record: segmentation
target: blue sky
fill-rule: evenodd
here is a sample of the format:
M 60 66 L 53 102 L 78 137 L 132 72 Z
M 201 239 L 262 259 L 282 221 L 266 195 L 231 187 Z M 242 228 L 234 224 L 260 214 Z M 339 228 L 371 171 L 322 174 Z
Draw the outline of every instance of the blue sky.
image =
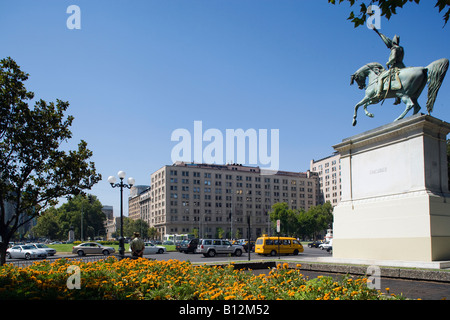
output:
M 366 63 L 376 61 L 385 64 L 390 52 L 375 33 L 364 26 L 355 29 L 347 19 L 351 8 L 346 3 L 334 6 L 323 0 L 137 0 L 130 1 L 36 0 L 0 1 L 1 58 L 10 56 L 31 76 L 25 85 L 38 97 L 50 102 L 59 98 L 70 102 L 69 113 L 75 117 L 72 129 L 73 138 L 65 148 L 74 148 L 81 138 L 86 140 L 94 155 L 92 159 L 104 179 L 90 191 L 105 205 L 113 205 L 115 214 L 119 214 L 119 192 L 108 185 L 107 178 L 121 170 L 134 177 L 137 184 L 150 184 L 150 174 L 165 165 L 171 163 L 171 150 L 177 143 L 169 140 L 173 131 L 182 127 L 193 133 L 195 120 L 202 121 L 203 131 L 213 128 L 225 133 L 225 129 L 279 129 L 280 170 L 307 171 L 311 160 L 331 155 L 333 146 L 345 138 L 391 122 L 403 111 L 405 105 L 393 106 L 393 100 L 369 107 L 375 118 L 367 118 L 360 109 L 357 127 L 351 125 L 354 105 L 363 98 L 364 92 L 350 85 L 350 75 Z M 382 18 L 380 31 L 389 37 L 398 34 L 405 49 L 405 65 L 410 66 L 425 66 L 437 59 L 450 56 L 450 26 L 443 28 L 442 16 L 430 1 L 422 1 L 421 5 L 409 4 L 389 20 Z M 444 79 L 432 116 L 450 122 L 450 79 Z M 81 9 L 81 30 L 71 30 L 66 27 L 67 7 L 74 4 Z M 426 88 L 419 101 L 425 113 Z

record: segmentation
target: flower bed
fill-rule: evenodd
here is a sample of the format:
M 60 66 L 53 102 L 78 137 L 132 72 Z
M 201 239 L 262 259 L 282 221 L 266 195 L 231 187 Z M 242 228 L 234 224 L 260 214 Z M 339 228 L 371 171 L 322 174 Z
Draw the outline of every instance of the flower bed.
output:
M 144 259 L 124 259 L 120 261 L 113 256 L 103 260 L 87 263 L 66 259 L 59 259 L 52 263 L 48 261 L 41 261 L 23 269 L 8 264 L 0 268 L 0 299 L 133 299 L 156 299 L 199 300 L 212 299 L 229 300 L 266 299 L 270 300 L 281 299 L 316 299 L 375 300 L 388 298 L 378 291 L 367 287 L 365 278 L 354 279 L 347 277 L 338 282 L 329 277 L 320 277 L 309 280 L 302 275 L 300 269 L 289 269 L 287 263 L 280 264 L 267 275 L 255 275 L 250 272 L 234 270 L 232 265 L 220 267 L 203 265 L 197 266 L 185 261 L 172 260 L 166 261 L 155 261 Z M 80 267 L 80 289 L 69 289 L 68 283 L 72 274 L 67 272 L 69 266 Z

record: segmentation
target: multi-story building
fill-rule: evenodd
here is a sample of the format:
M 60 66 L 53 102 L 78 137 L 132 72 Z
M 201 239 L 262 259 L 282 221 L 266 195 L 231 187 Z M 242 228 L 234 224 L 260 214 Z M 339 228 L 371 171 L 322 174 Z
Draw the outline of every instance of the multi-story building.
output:
M 326 202 L 330 202 L 334 207 L 340 202 L 341 196 L 341 175 L 340 154 L 336 152 L 329 156 L 319 160 L 310 160 L 310 170 L 318 174 L 319 178 L 320 196 L 319 204 L 322 204 Z
M 132 187 L 131 186 L 128 202 L 128 217 L 134 220 L 138 220 L 139 219 L 144 220 L 144 219 L 141 214 L 141 209 L 140 200 L 141 194 L 142 194 L 149 190 L 150 187 L 147 185 L 136 185 Z
M 113 234 L 115 234 L 116 233 L 118 228 L 120 225 L 120 217 L 114 217 L 114 215 L 112 219 L 107 219 L 105 222 L 105 227 L 106 239 L 109 240 L 114 239 Z
M 250 217 L 251 235 L 253 239 L 262 234 L 272 232 L 268 213 L 271 209 L 272 205 L 278 202 L 287 202 L 292 209 L 305 209 L 318 204 L 319 197 L 318 184 L 318 175 L 309 171 L 305 173 L 280 171 L 268 174 L 259 168 L 234 164 L 223 165 L 177 162 L 172 165 L 165 165 L 151 175 L 151 188 L 148 192 L 151 198 L 143 193 L 140 203 L 147 205 L 146 212 L 147 221 L 150 227 L 155 227 L 160 235 L 191 233 L 196 229 L 200 237 L 206 238 L 217 237 L 221 230 L 224 237 L 232 238 L 247 237 L 248 228 L 247 217 Z
M 151 197 L 151 188 L 149 187 L 140 194 L 139 197 L 140 218 L 141 219 L 147 222 L 151 221 L 150 220 Z

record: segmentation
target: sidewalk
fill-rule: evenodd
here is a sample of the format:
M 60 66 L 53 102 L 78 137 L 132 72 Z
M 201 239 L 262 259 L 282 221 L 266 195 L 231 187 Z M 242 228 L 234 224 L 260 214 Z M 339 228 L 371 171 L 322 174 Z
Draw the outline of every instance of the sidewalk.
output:
M 380 276 L 384 278 L 424 281 L 430 281 L 450 283 L 450 269 L 429 268 L 432 265 L 428 265 L 428 268 L 421 263 L 411 263 L 403 261 L 381 261 L 347 260 L 338 259 L 331 257 L 323 257 L 313 258 L 285 256 L 279 260 L 275 259 L 268 261 L 267 260 L 259 262 L 255 261 L 249 263 L 239 262 L 235 262 L 235 268 L 249 268 L 255 270 L 276 267 L 277 264 L 288 261 L 289 268 L 296 268 L 299 263 L 302 270 L 309 271 L 314 271 L 330 273 L 348 274 L 362 276 L 372 274 L 367 272 L 368 266 L 379 266 L 381 272 Z

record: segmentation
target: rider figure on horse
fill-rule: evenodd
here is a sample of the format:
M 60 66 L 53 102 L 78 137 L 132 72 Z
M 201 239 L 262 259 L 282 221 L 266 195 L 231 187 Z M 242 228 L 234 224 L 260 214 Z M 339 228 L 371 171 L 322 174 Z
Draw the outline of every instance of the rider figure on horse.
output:
M 383 87 L 384 79 L 389 76 L 390 78 L 394 71 L 395 73 L 395 68 L 406 68 L 403 62 L 404 54 L 404 48 L 399 45 L 400 41 L 400 36 L 396 35 L 391 39 L 382 34 L 375 28 L 373 29 L 381 38 L 385 44 L 386 44 L 387 48 L 391 50 L 388 61 L 386 65 L 390 71 L 384 74 L 383 74 L 379 80 L 379 95 L 381 95 Z M 400 104 L 400 97 L 396 97 L 394 105 Z

